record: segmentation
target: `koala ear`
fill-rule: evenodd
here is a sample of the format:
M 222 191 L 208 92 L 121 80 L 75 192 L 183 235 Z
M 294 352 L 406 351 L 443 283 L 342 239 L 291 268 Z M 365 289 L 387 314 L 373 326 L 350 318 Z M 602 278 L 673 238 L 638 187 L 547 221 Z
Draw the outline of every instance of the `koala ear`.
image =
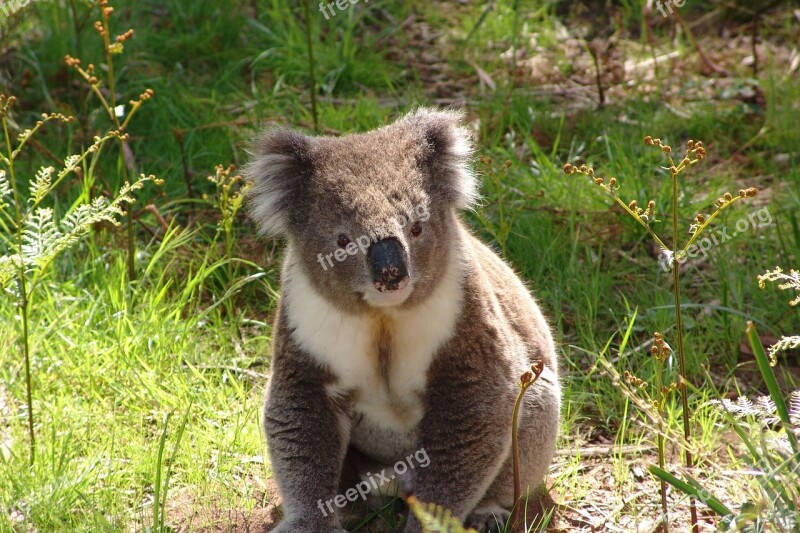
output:
M 407 115 L 400 121 L 413 127 L 421 144 L 418 162 L 426 170 L 431 181 L 430 186 L 433 193 L 444 197 L 457 209 L 470 208 L 479 198 L 477 181 L 471 168 L 471 158 L 473 151 L 470 132 L 462 125 L 463 112 L 453 110 L 439 111 L 426 108 L 418 108 Z
M 286 235 L 289 221 L 292 214 L 291 200 L 296 197 L 299 189 L 313 170 L 313 162 L 310 155 L 311 139 L 301 133 L 286 129 L 273 129 L 262 133 L 250 148 L 251 160 L 243 169 L 243 175 L 251 184 L 248 199 L 250 215 L 256 224 L 261 235 Z

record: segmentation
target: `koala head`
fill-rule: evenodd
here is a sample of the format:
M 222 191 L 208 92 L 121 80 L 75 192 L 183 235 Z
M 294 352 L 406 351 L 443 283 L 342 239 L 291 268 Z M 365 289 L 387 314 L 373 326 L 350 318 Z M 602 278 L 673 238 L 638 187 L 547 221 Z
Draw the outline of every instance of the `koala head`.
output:
M 316 290 L 338 306 L 354 312 L 362 312 L 378 307 L 411 306 L 425 299 L 437 285 L 449 260 L 454 232 L 458 223 L 456 210 L 470 207 L 477 197 L 477 182 L 470 169 L 471 144 L 469 134 L 461 125 L 462 114 L 452 111 L 435 111 L 422 108 L 414 111 L 392 124 L 370 132 L 339 137 L 309 137 L 293 130 L 277 129 L 266 131 L 252 146 L 252 160 L 243 171 L 252 184 L 249 196 L 250 212 L 261 234 L 286 237 L 289 241 L 290 273 L 292 268 L 301 268 Z

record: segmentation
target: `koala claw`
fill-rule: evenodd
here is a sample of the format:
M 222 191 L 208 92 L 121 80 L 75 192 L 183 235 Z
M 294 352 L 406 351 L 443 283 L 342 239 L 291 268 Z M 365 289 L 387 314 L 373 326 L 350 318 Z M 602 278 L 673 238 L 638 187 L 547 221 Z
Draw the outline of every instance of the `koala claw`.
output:
M 348 531 L 340 527 L 334 527 L 314 524 L 302 519 L 296 520 L 284 520 L 275 528 L 270 531 L 270 533 L 349 533 Z
M 498 508 L 494 509 L 487 509 L 478 511 L 470 515 L 466 522 L 466 526 L 477 530 L 481 533 L 502 533 L 505 529 L 506 524 L 510 518 L 511 513 L 505 509 Z

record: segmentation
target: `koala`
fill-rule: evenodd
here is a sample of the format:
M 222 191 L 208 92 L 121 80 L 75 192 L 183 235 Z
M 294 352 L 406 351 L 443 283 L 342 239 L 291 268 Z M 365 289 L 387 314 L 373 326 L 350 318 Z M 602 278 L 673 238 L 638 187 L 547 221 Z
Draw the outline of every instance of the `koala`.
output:
M 248 195 L 251 217 L 261 235 L 285 237 L 287 244 L 281 275 L 282 289 L 274 324 L 271 371 L 263 417 L 271 465 L 283 503 L 284 517 L 276 533 L 345 533 L 347 511 L 358 509 L 354 503 L 402 488 L 422 501 L 439 504 L 480 531 L 500 531 L 514 507 L 511 425 L 520 376 L 539 360 L 545 364 L 540 378 L 526 393 L 520 415 L 521 476 L 528 523 L 542 514 L 546 491 L 541 490 L 555 447 L 560 418 L 560 391 L 556 350 L 548 323 L 525 285 L 502 259 L 472 234 L 458 214 L 476 203 L 479 185 L 471 169 L 472 145 L 460 111 L 418 108 L 389 125 L 368 132 L 337 137 L 307 135 L 288 129 L 267 130 L 254 143 L 244 173 L 251 185 Z M 405 533 L 422 531 L 415 517 L 407 517 Z

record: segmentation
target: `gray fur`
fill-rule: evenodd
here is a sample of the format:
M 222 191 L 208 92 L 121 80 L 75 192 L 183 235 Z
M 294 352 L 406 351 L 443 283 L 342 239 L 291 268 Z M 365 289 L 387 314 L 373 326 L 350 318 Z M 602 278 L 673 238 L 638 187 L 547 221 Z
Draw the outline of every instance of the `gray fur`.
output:
M 458 112 L 418 109 L 390 125 L 370 132 L 339 137 L 310 137 L 288 130 L 269 130 L 253 145 L 253 159 L 245 171 L 253 186 L 250 198 L 251 213 L 260 233 L 287 237 L 288 245 L 282 274 L 283 290 L 274 329 L 272 374 L 263 414 L 272 466 L 284 504 L 285 518 L 275 532 L 342 532 L 343 512 L 323 514 L 318 505 L 355 486 L 360 477 L 424 449 L 431 462 L 425 467 L 414 468 L 398 482 L 422 501 L 438 503 L 487 531 L 496 526 L 490 518 L 512 508 L 511 416 L 520 376 L 537 358 L 545 362 L 545 372 L 526 395 L 520 426 L 523 484 L 529 490 L 528 518 L 544 510 L 538 492 L 552 458 L 559 424 L 560 392 L 556 354 L 550 330 L 534 299 L 513 271 L 492 251 L 469 233 L 455 211 L 470 207 L 477 197 L 477 183 L 470 169 L 471 144 Z M 357 253 L 324 269 L 318 257 L 337 249 L 340 234 L 354 240 L 362 234 L 398 238 L 406 253 L 411 284 L 405 299 L 387 303 L 374 291 L 365 255 Z M 397 215 L 413 213 L 422 206 L 429 215 L 417 235 Z M 413 516 L 406 524 L 405 533 L 421 531 Z

